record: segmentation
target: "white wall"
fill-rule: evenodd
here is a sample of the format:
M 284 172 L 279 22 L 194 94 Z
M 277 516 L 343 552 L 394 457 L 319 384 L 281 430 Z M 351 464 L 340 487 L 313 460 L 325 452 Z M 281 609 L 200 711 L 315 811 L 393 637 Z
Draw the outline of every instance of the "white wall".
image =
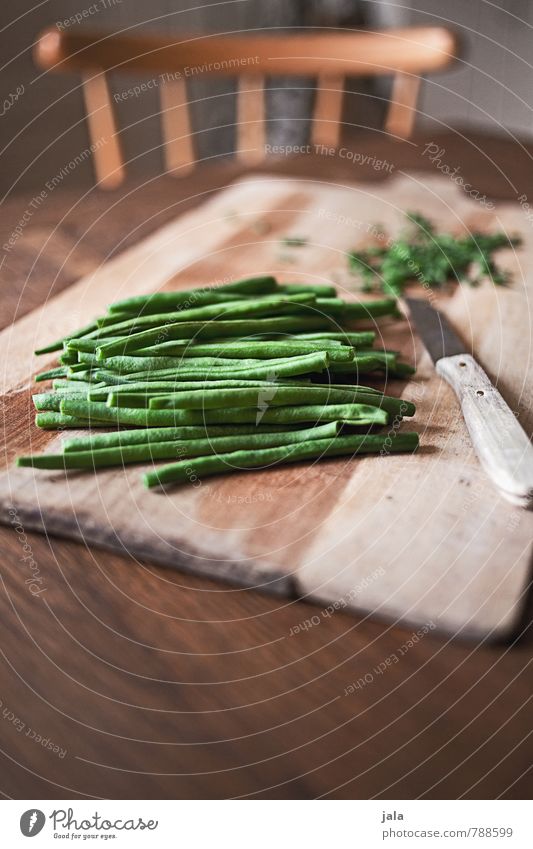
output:
M 454 69 L 425 82 L 419 109 L 428 114 L 428 119 L 448 125 L 470 127 L 510 136 L 533 137 L 533 2 L 529 0 L 390 0 L 384 2 L 364 0 L 370 18 L 378 26 L 426 25 L 436 23 L 454 28 L 463 40 L 464 56 Z

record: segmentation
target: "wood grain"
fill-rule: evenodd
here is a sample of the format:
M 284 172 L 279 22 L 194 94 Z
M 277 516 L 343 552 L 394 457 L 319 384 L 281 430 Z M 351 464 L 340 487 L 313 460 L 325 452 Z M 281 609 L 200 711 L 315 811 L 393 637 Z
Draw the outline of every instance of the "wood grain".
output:
M 317 81 L 317 88 L 312 130 L 312 141 L 315 145 L 338 146 L 341 137 L 342 121 L 342 108 L 344 93 L 344 75 L 332 75 L 321 74 Z
M 110 189 L 116 188 L 123 180 L 125 173 L 124 162 L 109 88 L 105 75 L 101 73 L 92 75 L 85 75 L 83 83 L 83 91 L 90 137 L 95 161 L 95 167 L 96 179 L 101 188 Z
M 262 76 L 245 74 L 239 78 L 238 85 L 237 114 L 237 139 L 236 146 L 238 155 L 241 161 L 249 165 L 255 165 L 264 158 L 266 137 L 265 128 L 265 101 L 264 80 Z
M 416 108 L 421 82 L 420 76 L 399 72 L 394 77 L 390 101 L 385 122 L 385 129 L 392 135 L 401 138 L 409 138 L 412 133 L 416 117 Z
M 533 516 L 525 514 L 515 527 L 513 508 L 502 503 L 485 478 L 475 456 L 456 399 L 438 377 L 407 323 L 383 326 L 383 342 L 419 362 L 418 378 L 405 387 L 391 384 L 390 390 L 418 402 L 419 412 L 413 426 L 421 432 L 422 448 L 417 455 L 330 461 L 206 480 L 200 487 L 181 487 L 167 494 L 145 492 L 140 481 L 140 467 L 89 474 L 39 473 L 26 469 L 11 470 L 0 480 L 0 502 L 15 506 L 27 527 L 78 537 L 170 565 L 266 591 L 334 603 L 419 626 L 432 621 L 442 630 L 472 637 L 498 639 L 512 632 L 520 616 L 529 571 Z M 342 290 L 355 284 L 345 273 L 345 250 L 368 239 L 368 222 L 379 221 L 389 233 L 401 226 L 401 208 L 423 209 L 447 228 L 455 226 L 449 210 L 466 222 L 475 211 L 454 185 L 439 178 L 426 179 L 424 185 L 407 176 L 371 190 L 362 186 L 331 186 L 264 175 L 239 182 L 194 213 L 167 226 L 52 301 L 39 316 L 22 319 L 21 328 L 36 328 L 39 341 L 61 334 L 68 326 L 70 304 L 82 302 L 87 318 L 101 312 L 120 281 L 122 295 L 228 279 L 264 271 L 284 273 L 279 241 L 286 232 L 305 233 L 309 247 L 297 253 L 286 272 L 290 279 L 324 281 L 340 275 Z M 29 363 L 34 339 L 15 325 L 0 341 L 17 363 Z M 469 336 L 483 333 L 487 315 L 474 304 L 460 319 Z M 526 356 L 516 357 L 516 347 L 525 336 L 520 322 L 512 328 L 515 361 L 522 363 L 510 392 L 529 379 Z M 459 290 L 441 305 L 452 312 L 464 294 Z M 500 313 L 499 300 L 524 298 L 524 293 L 504 291 L 494 303 Z M 10 390 L 21 377 L 22 364 L 11 379 Z M 240 210 L 227 219 L 223 210 Z M 59 437 L 50 435 L 52 451 Z M 191 232 L 201 236 L 192 244 Z
M 313 75 L 324 72 L 325 62 L 330 73 L 341 73 L 352 76 L 369 76 L 404 71 L 410 73 L 437 71 L 448 66 L 458 53 L 458 39 L 452 31 L 443 27 L 411 27 L 372 32 L 367 31 L 351 33 L 333 32 L 272 35 L 221 36 L 211 35 L 141 35 L 96 33 L 80 28 L 58 29 L 53 27 L 41 34 L 35 45 L 34 56 L 38 66 L 56 72 L 87 68 L 134 72 L 152 70 L 177 72 L 193 68 L 198 73 L 212 73 L 230 76 L 248 60 L 256 73 L 273 74 Z
M 161 116 L 164 147 L 164 154 L 166 170 L 176 176 L 182 176 L 188 173 L 194 166 L 195 161 L 194 148 L 192 137 L 186 83 L 183 79 L 165 80 L 161 87 Z

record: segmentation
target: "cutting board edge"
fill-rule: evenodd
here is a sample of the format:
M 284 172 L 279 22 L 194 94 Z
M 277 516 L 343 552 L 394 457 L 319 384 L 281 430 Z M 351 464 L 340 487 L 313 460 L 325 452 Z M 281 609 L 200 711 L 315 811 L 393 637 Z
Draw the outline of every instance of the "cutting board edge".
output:
M 69 525 L 65 518 L 51 511 L 36 510 L 17 504 L 15 498 L 8 503 L 0 497 L 0 525 L 9 526 L 8 510 L 13 509 L 17 510 L 17 520 L 25 531 L 32 531 L 41 534 L 80 542 L 127 557 L 132 556 L 154 563 L 158 566 L 179 571 L 192 576 L 198 576 L 222 582 L 241 589 L 254 590 L 270 596 L 281 597 L 292 600 L 298 597 L 293 576 L 253 560 L 245 561 L 216 560 L 196 551 L 190 546 L 176 553 L 174 562 L 170 562 L 168 552 L 158 551 L 151 540 L 149 545 L 130 538 L 126 549 L 115 530 L 106 535 L 92 527 L 90 521 L 85 521 L 82 514 L 76 513 L 76 527 Z M 248 575 L 246 569 L 254 574 Z
M 447 637 L 455 643 L 463 644 L 487 644 L 492 645 L 507 644 L 519 636 L 526 626 L 524 615 L 526 608 L 528 595 L 531 590 L 531 584 L 526 580 L 523 592 L 520 597 L 509 609 L 504 618 L 491 627 L 481 627 L 475 623 L 462 627 L 459 632 L 452 625 L 441 620 L 436 616 L 429 619 L 436 624 L 435 630 L 431 629 L 429 633 L 441 638 Z M 399 617 L 391 612 L 370 610 L 348 604 L 347 609 L 350 613 L 393 627 L 417 629 L 427 625 L 429 616 L 420 614 L 420 619 L 416 614 Z M 322 597 L 318 594 L 306 593 L 304 603 L 308 602 L 312 606 L 319 605 L 323 606 L 334 605 L 338 597 Z M 343 610 L 338 612 L 347 612 Z

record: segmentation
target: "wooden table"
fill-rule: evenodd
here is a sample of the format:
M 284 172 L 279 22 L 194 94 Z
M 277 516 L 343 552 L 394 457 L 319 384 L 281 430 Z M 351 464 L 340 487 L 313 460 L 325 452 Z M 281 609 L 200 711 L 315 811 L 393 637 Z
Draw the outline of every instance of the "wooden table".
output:
M 428 635 L 404 651 L 412 632 L 338 613 L 291 635 L 291 628 L 314 617 L 315 608 L 217 584 L 77 544 L 28 533 L 21 543 L 21 529 L 1 528 L 3 581 L 0 623 L 3 677 L 0 692 L 1 774 L 3 795 L 15 798 L 191 798 L 206 797 L 306 798 L 322 796 L 356 798 L 525 798 L 531 792 L 532 675 L 531 604 L 525 612 L 523 633 L 512 646 L 465 646 Z M 234 179 L 242 172 L 230 162 L 224 168 L 202 170 L 182 181 L 159 178 L 125 186 L 118 194 L 103 194 L 86 187 L 55 190 L 31 215 L 16 246 L 2 266 L 2 327 L 17 318 L 109 257 Z M 533 197 L 531 151 L 507 141 L 449 134 L 398 144 L 368 136 L 353 140 L 352 149 L 392 162 L 396 173 L 411 167 L 436 173 L 423 148 L 432 141 L 444 148 L 441 161 L 460 171 L 478 191 L 496 198 Z M 275 171 L 328 179 L 385 179 L 388 171 L 356 165 L 339 157 L 303 157 L 276 163 Z M 34 198 L 26 196 L 10 200 L 3 206 L 2 245 Z M 32 556 L 46 587 L 46 604 L 39 603 L 25 584 L 22 556 Z

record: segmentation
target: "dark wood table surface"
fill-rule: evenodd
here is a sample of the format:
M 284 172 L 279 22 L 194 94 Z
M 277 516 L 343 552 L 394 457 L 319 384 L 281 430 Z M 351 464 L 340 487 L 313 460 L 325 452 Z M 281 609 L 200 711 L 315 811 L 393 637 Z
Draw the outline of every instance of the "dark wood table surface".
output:
M 0 527 L 2 578 L 0 634 L 2 681 L 0 689 L 1 786 L 4 796 L 15 798 L 217 798 L 236 797 L 277 798 L 459 798 L 527 798 L 532 790 L 533 650 L 530 603 L 524 613 L 524 627 L 511 646 L 464 645 L 429 634 L 385 672 L 347 696 L 344 689 L 386 661 L 409 637 L 410 631 L 341 613 L 321 618 L 320 625 L 289 637 L 290 628 L 316 612 L 306 603 L 284 601 L 202 580 L 76 543 L 28 533 L 27 542 L 47 590 L 40 599 L 28 591 L 20 541 L 13 528 Z M 166 177 L 132 181 L 111 195 L 83 186 L 56 189 L 30 217 L 19 242 L 1 267 L 3 327 L 27 312 L 111 256 L 216 191 L 243 172 L 234 162 L 199 170 L 182 181 Z M 514 199 L 523 192 L 533 199 L 532 151 L 512 141 L 450 133 L 436 138 L 452 171 L 457 165 L 476 189 L 496 199 Z M 382 180 L 388 175 L 335 157 L 302 157 L 268 165 L 267 170 L 334 180 Z M 411 168 L 438 173 L 423 151 L 435 136 L 419 137 L 408 143 L 393 143 L 380 136 L 354 138 L 351 148 L 393 162 L 396 173 Z M 1 244 L 33 200 L 28 194 L 7 200 L 2 209 Z

